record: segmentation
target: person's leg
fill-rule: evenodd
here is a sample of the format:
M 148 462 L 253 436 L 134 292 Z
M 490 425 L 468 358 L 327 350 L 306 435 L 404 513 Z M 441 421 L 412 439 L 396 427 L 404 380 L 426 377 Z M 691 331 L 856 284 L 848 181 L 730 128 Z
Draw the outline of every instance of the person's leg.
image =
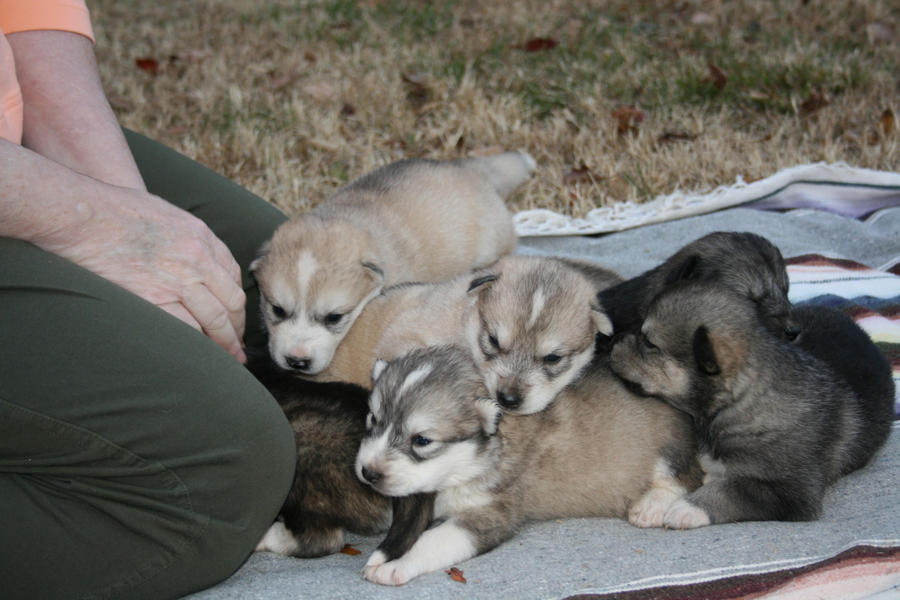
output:
M 293 479 L 295 455 L 293 434 L 280 408 L 262 386 L 235 360 L 211 340 L 143 300 L 65 260 L 20 241 L 0 238 L 0 530 L 0 587 L 3 598 L 173 598 L 211 585 L 227 577 L 246 559 L 279 510 Z
M 242 269 L 244 289 L 247 295 L 247 311 L 245 343 L 249 349 L 265 349 L 265 334 L 259 310 L 259 297 L 258 290 L 248 270 L 260 247 L 287 218 L 283 213 L 262 199 L 219 174 L 159 143 L 126 129 L 125 135 L 149 191 L 201 218 L 228 247 Z

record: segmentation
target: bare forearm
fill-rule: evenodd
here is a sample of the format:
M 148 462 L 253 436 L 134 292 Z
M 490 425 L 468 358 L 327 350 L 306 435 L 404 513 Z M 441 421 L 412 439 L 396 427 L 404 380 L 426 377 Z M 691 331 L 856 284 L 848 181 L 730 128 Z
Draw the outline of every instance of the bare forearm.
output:
M 75 171 L 112 184 L 138 189 L 146 189 L 120 128 L 104 94 L 90 40 L 78 34 L 59 31 L 28 31 L 8 35 L 15 56 L 17 75 L 22 90 L 25 107 L 23 145 L 48 158 Z

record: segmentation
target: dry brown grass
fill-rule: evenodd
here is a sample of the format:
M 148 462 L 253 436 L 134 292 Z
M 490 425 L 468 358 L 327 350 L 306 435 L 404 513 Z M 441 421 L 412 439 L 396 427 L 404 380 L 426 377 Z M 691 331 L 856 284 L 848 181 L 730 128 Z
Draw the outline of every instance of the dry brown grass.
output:
M 579 217 L 593 207 L 623 200 L 643 200 L 676 190 L 703 190 L 733 182 L 738 175 L 752 181 L 794 164 L 823 161 L 894 171 L 900 164 L 900 135 L 888 116 L 900 112 L 900 9 L 891 0 L 679 1 L 621 0 L 597 2 L 462 0 L 437 3 L 391 0 L 292 2 L 285 0 L 166 0 L 158 1 L 88 0 L 97 34 L 96 50 L 109 96 L 123 124 L 169 145 L 230 177 L 289 212 L 303 211 L 357 174 L 406 156 L 455 157 L 500 146 L 527 149 L 539 162 L 537 177 L 513 198 L 511 209 L 547 208 Z M 631 130 L 615 116 L 622 106 L 636 106 L 644 119 Z M 530 52 L 523 46 L 538 37 L 553 40 L 557 47 Z M 725 72 L 717 85 L 710 64 Z

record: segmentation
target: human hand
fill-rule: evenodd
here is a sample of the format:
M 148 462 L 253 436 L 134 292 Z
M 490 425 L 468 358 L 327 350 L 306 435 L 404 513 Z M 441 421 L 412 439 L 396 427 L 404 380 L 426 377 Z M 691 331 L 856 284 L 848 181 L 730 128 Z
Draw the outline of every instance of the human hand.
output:
M 245 295 L 241 286 L 240 268 L 227 248 L 201 220 L 153 195 L 141 190 L 105 185 L 105 197 L 79 203 L 77 207 L 79 227 L 72 227 L 72 219 L 65 219 L 60 227 L 50 226 L 31 238 L 34 243 L 79 265 L 113 282 L 152 303 L 210 337 L 241 362 L 246 361 L 241 342 L 245 321 Z

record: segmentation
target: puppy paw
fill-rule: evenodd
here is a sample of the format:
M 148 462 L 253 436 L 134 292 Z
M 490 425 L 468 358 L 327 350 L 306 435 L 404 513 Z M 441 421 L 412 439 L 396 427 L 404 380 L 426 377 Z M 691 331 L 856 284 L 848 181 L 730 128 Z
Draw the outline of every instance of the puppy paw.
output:
M 369 581 L 382 585 L 395 586 L 405 585 L 411 578 L 405 571 L 399 559 L 375 566 L 367 566 L 364 571 L 364 578 Z
M 377 567 L 387 562 L 387 556 L 384 552 L 380 550 L 375 550 L 369 558 L 364 567 L 364 569 L 372 568 Z
M 664 526 L 664 520 L 667 511 L 683 494 L 670 489 L 660 488 L 653 488 L 648 491 L 631 506 L 628 512 L 628 520 L 632 525 L 643 528 L 660 527 Z
M 281 521 L 276 521 L 268 530 L 255 548 L 256 552 L 268 551 L 284 555 L 291 555 L 298 550 L 298 544 L 294 535 Z
M 710 518 L 706 511 L 694 505 L 682 498 L 674 502 L 668 509 L 665 514 L 664 521 L 664 525 L 669 528 L 676 529 L 691 529 L 710 525 Z

